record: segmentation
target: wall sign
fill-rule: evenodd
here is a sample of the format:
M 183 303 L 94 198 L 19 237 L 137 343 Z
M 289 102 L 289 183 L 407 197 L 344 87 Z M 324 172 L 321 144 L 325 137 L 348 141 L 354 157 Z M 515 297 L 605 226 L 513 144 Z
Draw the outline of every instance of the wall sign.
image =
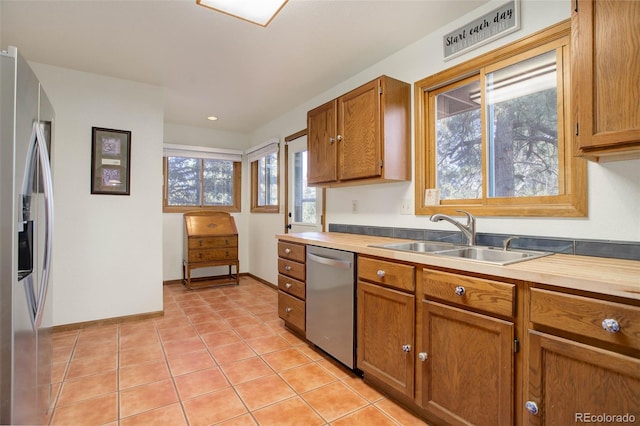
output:
M 502 6 L 467 24 L 443 36 L 443 45 L 444 59 L 448 60 L 496 39 L 520 29 L 519 4 L 519 0 L 512 0 Z

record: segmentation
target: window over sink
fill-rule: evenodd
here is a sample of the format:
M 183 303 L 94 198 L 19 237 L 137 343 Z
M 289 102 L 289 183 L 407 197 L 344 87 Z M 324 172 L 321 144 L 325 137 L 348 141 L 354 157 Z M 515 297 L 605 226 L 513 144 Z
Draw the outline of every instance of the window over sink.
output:
M 573 157 L 569 113 L 570 67 L 569 62 L 570 24 L 566 22 L 422 80 L 416 83 L 416 214 L 451 213 L 462 208 L 480 216 L 586 216 L 586 166 L 584 160 Z M 425 189 L 436 188 L 440 190 L 440 205 L 425 205 Z

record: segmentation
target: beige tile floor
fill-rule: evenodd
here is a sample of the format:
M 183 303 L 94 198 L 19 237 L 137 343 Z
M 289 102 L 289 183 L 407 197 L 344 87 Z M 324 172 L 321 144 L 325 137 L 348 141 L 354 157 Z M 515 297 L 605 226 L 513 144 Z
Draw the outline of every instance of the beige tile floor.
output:
M 277 314 L 277 291 L 243 276 L 239 285 L 186 291 L 182 285 L 164 285 L 164 317 L 115 325 L 93 327 L 54 334 L 54 376 L 56 403 L 50 420 L 53 425 L 268 425 L 423 425 L 423 422 L 366 384 L 359 378 L 285 329 Z

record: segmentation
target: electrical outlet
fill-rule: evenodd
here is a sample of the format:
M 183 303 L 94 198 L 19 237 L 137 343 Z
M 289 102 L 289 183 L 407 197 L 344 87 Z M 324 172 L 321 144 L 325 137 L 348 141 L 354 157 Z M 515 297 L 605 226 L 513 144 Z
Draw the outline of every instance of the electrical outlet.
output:
M 403 199 L 401 205 L 400 210 L 400 214 L 404 215 L 408 215 L 413 214 L 413 210 L 412 201 L 411 199 Z
M 352 200 L 352 213 L 357 213 L 358 209 L 358 200 Z

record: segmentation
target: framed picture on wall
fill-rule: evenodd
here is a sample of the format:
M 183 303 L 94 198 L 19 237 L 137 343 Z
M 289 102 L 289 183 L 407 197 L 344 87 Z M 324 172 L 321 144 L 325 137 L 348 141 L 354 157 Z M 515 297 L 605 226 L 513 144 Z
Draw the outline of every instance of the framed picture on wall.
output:
M 91 181 L 91 194 L 130 195 L 130 163 L 131 141 L 131 131 L 92 127 Z

